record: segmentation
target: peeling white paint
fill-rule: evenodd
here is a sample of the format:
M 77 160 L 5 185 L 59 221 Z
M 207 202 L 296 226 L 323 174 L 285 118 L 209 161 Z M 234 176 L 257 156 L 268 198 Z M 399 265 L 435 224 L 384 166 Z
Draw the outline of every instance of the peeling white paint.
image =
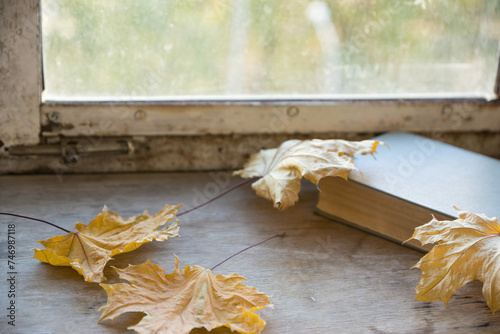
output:
M 41 86 L 40 59 L 39 0 L 15 1 L 0 1 L 0 135 L 0 139 L 5 146 L 29 144 L 35 144 L 39 143 L 40 125 L 40 90 Z
M 60 116 L 54 127 L 48 129 L 42 134 L 72 136 L 97 135 L 111 136 L 122 135 L 130 136 L 137 135 L 195 135 L 262 134 L 291 133 L 361 132 L 411 131 L 427 132 L 431 131 L 452 132 L 477 131 L 500 131 L 500 104 L 445 103 L 403 103 L 395 101 L 388 103 L 339 103 L 328 105 L 317 105 L 313 104 L 290 106 L 264 105 L 204 105 L 196 106 L 112 104 L 104 105 L 43 105 L 42 110 L 43 120 L 49 120 L 51 115 L 56 114 Z
M 4 151 L 4 160 L 1 155 L 0 174 L 45 173 L 54 175 L 55 179 L 63 179 L 67 174 L 84 173 L 135 172 L 231 170 L 241 167 L 251 154 L 263 148 L 275 147 L 285 140 L 293 138 L 303 139 L 310 138 L 339 138 L 351 140 L 360 140 L 375 137 L 375 133 L 324 133 L 309 135 L 285 135 L 281 134 L 267 135 L 196 136 L 146 137 L 132 137 L 135 152 L 131 154 L 103 154 L 83 152 L 77 152 L 78 158 L 73 161 L 66 162 L 61 155 L 45 156 L 12 156 L 7 158 Z M 437 133 L 420 133 L 432 138 L 471 150 L 495 157 L 500 159 L 500 132 L 469 133 L 465 132 L 457 133 Z M 88 143 L 81 146 L 94 145 L 98 151 L 100 143 L 105 143 L 105 139 L 98 136 L 79 139 Z

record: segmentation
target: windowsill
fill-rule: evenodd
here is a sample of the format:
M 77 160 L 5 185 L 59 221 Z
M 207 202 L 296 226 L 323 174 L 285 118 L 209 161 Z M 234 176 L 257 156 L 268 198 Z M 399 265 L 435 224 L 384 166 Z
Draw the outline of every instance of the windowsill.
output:
M 420 272 L 409 269 L 423 254 L 313 214 L 318 193 L 314 185 L 304 182 L 298 205 L 282 212 L 274 209 L 271 203 L 256 196 L 250 186 L 243 187 L 201 209 L 180 217 L 180 238 L 144 244 L 136 251 L 116 256 L 104 272 L 110 284 L 118 281 L 110 265 L 120 268 L 144 262 L 148 259 L 164 268 L 167 274 L 174 270 L 174 254 L 180 257 L 180 266 L 199 265 L 208 268 L 240 250 L 275 234 L 286 232 L 287 237 L 272 240 L 235 257 L 215 270 L 215 274 L 239 273 L 249 279 L 244 283 L 270 295 L 274 308 L 258 312 L 267 324 L 263 333 L 296 333 L 300 331 L 313 333 L 391 331 L 419 332 L 430 326 L 437 332 L 449 332 L 459 327 L 465 333 L 487 323 L 492 332 L 500 330 L 500 319 L 492 316 L 482 296 L 480 284 L 469 284 L 450 299 L 450 308 L 440 302 L 425 304 L 413 298 Z M 146 207 L 152 214 L 167 204 L 185 202 L 188 209 L 197 195 L 223 188 L 206 173 L 165 174 L 65 175 L 60 183 L 54 175 L 38 176 L 1 176 L 0 200 L 9 211 L 48 220 L 71 230 L 76 222 L 89 223 L 106 204 L 109 209 L 125 217 L 141 213 Z M 6 240 L 7 224 L 16 224 L 16 305 L 18 309 L 15 330 L 35 333 L 39 332 L 106 333 L 124 332 L 126 327 L 133 324 L 130 319 L 139 320 L 141 316 L 131 313 L 120 317 L 114 322 L 96 323 L 100 316 L 99 308 L 106 303 L 106 293 L 96 284 L 86 283 L 76 271 L 68 267 L 55 267 L 35 261 L 31 247 L 42 248 L 36 241 L 60 234 L 57 230 L 45 225 L 5 216 L 0 239 Z M 5 271 L 1 290 L 8 290 Z M 219 329 L 216 333 L 230 333 Z M 443 321 L 444 316 L 454 321 Z M 240 182 L 234 178 L 230 184 Z
M 303 95 L 299 94 L 279 95 L 215 95 L 211 96 L 203 95 L 155 96 L 127 96 L 123 97 L 115 96 L 63 96 L 42 94 L 42 103 L 49 105 L 84 105 L 113 104 L 168 105 L 289 105 L 293 104 L 306 105 L 319 105 L 324 104 L 328 105 L 350 103 L 358 104 L 375 103 L 397 103 L 418 104 L 453 103 L 500 104 L 498 97 L 492 93 L 490 95 L 467 93 L 406 93 L 404 94 L 350 94 L 334 95 L 330 94 L 318 95 Z

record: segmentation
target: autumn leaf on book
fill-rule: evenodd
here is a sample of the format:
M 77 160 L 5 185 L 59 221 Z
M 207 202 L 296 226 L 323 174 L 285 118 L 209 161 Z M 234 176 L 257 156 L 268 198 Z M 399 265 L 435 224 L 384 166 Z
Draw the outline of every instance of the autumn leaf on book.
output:
M 178 237 L 179 224 L 177 220 L 170 225 L 159 230 L 155 230 L 174 218 L 181 205 L 166 205 L 162 210 L 152 217 L 145 211 L 141 214 L 124 220 L 117 214 L 104 207 L 97 217 L 86 226 L 77 222 L 75 231 L 62 236 L 57 236 L 39 242 L 47 248 L 42 250 L 35 249 L 34 258 L 55 266 L 70 266 L 83 275 L 86 281 L 93 282 L 101 282 L 106 279 L 103 275 L 104 267 L 110 258 L 118 254 L 133 251 L 145 243 L 154 240 L 165 241 L 169 238 Z
M 233 174 L 246 178 L 260 177 L 252 185 L 258 196 L 265 198 L 274 202 L 275 207 L 282 210 L 294 205 L 298 200 L 298 194 L 300 190 L 300 180 L 304 177 L 317 185 L 322 178 L 329 176 L 339 176 L 347 179 L 348 174 L 356 168 L 352 159 L 355 154 L 374 154 L 379 141 L 369 140 L 355 142 L 340 140 L 324 140 L 314 139 L 312 140 L 288 140 L 281 144 L 278 148 L 262 150 L 258 153 L 252 155 L 242 170 L 237 171 Z
M 500 308 L 500 226 L 497 218 L 489 218 L 483 214 L 477 214 L 463 211 L 459 211 L 459 218 L 453 221 L 447 220 L 440 221 L 434 218 L 428 223 L 415 229 L 415 233 L 412 238 L 418 240 L 423 244 L 436 244 L 429 253 L 424 256 L 414 267 L 419 268 L 422 272 L 420 281 L 416 288 L 417 294 L 414 298 L 425 302 L 441 300 L 447 304 L 451 296 L 461 287 L 467 283 L 476 279 L 483 282 L 483 294 L 490 309 L 494 312 Z
M 190 333 L 192 329 L 205 327 L 208 331 L 223 326 L 242 333 L 260 333 L 266 323 L 254 311 L 271 306 L 267 295 L 241 283 L 245 278 L 235 273 L 230 275 L 213 275 L 212 271 L 198 266 L 186 266 L 184 270 L 178 268 L 179 259 L 175 256 L 175 269 L 173 273 L 165 275 L 165 271 L 159 266 L 148 261 L 139 265 L 130 265 L 124 269 L 113 268 L 118 272 L 120 278 L 131 283 L 100 284 L 106 291 L 108 295 L 108 303 L 101 308 L 102 315 L 99 322 L 108 319 L 114 319 L 124 312 L 142 312 L 146 314 L 139 323 L 128 328 L 141 333 L 156 333 L 173 334 Z

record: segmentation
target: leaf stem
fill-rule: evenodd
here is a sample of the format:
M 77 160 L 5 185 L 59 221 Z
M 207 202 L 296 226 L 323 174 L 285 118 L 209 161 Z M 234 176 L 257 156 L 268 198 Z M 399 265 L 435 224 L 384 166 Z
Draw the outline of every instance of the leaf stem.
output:
M 66 233 L 70 233 L 72 232 L 55 224 L 44 220 L 26 216 L 22 215 L 14 214 L 12 213 L 0 212 L 0 215 L 4 215 L 17 217 L 32 220 L 37 221 L 50 225 L 66 232 Z
M 248 247 L 234 254 L 227 258 L 223 261 L 219 263 L 210 269 L 212 271 L 216 268 L 230 259 L 246 251 L 247 250 L 266 242 L 274 238 L 281 237 L 283 237 L 287 234 L 285 233 L 281 233 L 268 238 L 258 243 Z
M 249 183 L 253 182 L 262 177 L 258 176 L 260 177 L 256 177 L 248 179 L 247 179 L 235 185 L 223 192 L 199 205 L 187 210 L 177 214 L 177 217 L 188 213 L 204 206 L 214 201 L 232 191 L 248 183 Z

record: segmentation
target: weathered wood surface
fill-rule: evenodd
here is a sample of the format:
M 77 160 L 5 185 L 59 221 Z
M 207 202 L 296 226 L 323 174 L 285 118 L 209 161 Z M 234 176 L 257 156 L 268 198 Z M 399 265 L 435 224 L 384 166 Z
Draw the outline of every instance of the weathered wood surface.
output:
M 0 140 L 5 146 L 38 144 L 40 131 L 40 103 L 41 81 L 41 54 L 40 21 L 39 12 L 40 0 L 26 0 L 24 1 L 0 1 L 0 131 Z
M 449 308 L 441 302 L 425 303 L 414 300 L 414 289 L 421 272 L 408 269 L 416 263 L 422 254 L 347 226 L 333 222 L 313 214 L 318 194 L 314 185 L 304 182 L 299 203 L 283 213 L 273 208 L 271 203 L 257 197 L 248 184 L 205 207 L 180 217 L 181 237 L 163 243 L 153 242 L 142 246 L 134 252 L 120 255 L 110 264 L 120 268 L 150 259 L 171 272 L 174 266 L 174 253 L 180 257 L 180 265 L 197 265 L 211 267 L 235 252 L 275 234 L 286 232 L 286 237 L 272 240 L 235 257 L 216 269 L 214 273 L 238 273 L 248 278 L 246 283 L 272 296 L 275 308 L 258 311 L 268 324 L 263 333 L 488 333 L 500 332 L 500 316 L 492 315 L 481 295 L 481 283 L 473 283 L 461 289 L 451 298 Z M 33 259 L 33 247 L 43 247 L 34 241 L 60 234 L 58 230 L 46 225 L 9 217 L 0 217 L 0 310 L 0 333 L 124 333 L 127 326 L 141 318 L 140 314 L 124 314 L 114 322 L 97 323 L 100 307 L 106 303 L 106 293 L 96 284 L 86 283 L 78 273 L 69 267 L 53 267 Z M 168 174 L 64 175 L 61 183 L 55 175 L 33 176 L 0 176 L 0 210 L 46 219 L 71 230 L 76 222 L 89 223 L 104 205 L 124 216 L 136 215 L 147 208 L 154 214 L 165 204 L 185 203 L 187 208 L 193 206 L 193 199 L 201 194 L 212 195 L 221 188 L 208 173 L 178 173 Z M 15 223 L 16 249 L 16 327 L 7 325 L 8 284 L 7 279 L 7 226 Z M 105 272 L 109 283 L 118 281 L 109 265 Z M 239 179 L 232 179 L 231 184 L 238 183 Z M 216 333 L 229 333 L 217 329 Z

